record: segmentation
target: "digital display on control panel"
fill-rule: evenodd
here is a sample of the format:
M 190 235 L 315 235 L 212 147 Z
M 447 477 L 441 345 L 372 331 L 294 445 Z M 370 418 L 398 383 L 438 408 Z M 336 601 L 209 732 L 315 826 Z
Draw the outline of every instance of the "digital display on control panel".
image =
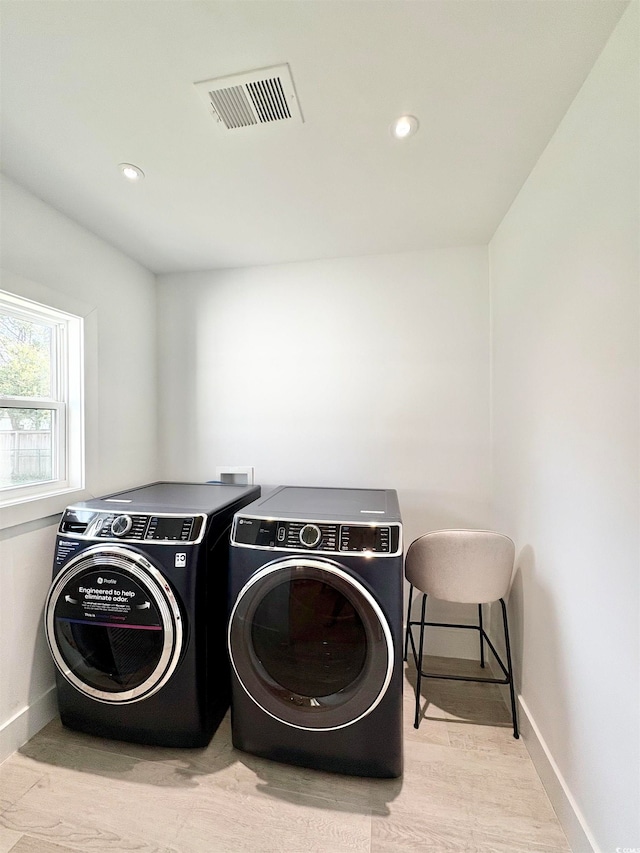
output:
M 344 552 L 370 552 L 380 554 L 391 553 L 392 549 L 390 528 L 385 526 L 357 525 L 342 525 L 340 533 L 340 550 Z
M 154 534 L 154 538 L 167 539 L 179 539 L 182 531 L 183 520 L 180 518 L 159 518 Z
M 362 527 L 352 526 L 344 528 L 348 533 L 343 532 L 342 541 L 349 550 L 356 551 L 375 550 L 378 542 L 378 532 L 376 528 L 372 527 Z
M 147 538 L 157 540 L 184 541 L 189 539 L 191 533 L 192 519 L 181 517 L 154 517 L 151 520 L 147 536 Z

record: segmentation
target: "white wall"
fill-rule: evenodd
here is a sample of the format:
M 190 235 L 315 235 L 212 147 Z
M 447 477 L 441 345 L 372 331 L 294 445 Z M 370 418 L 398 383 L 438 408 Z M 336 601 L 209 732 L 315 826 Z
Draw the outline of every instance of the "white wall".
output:
M 638 113 L 638 2 L 626 12 L 569 111 L 496 234 L 490 246 L 493 341 L 493 433 L 495 525 L 511 535 L 519 545 L 518 569 L 510 605 L 525 722 L 543 759 L 545 750 L 555 771 L 558 796 L 574 808 L 583 826 L 565 824 L 578 850 L 587 849 L 585 837 L 603 851 L 640 846 L 639 733 L 639 418 Z
M 160 406 L 162 472 L 165 477 L 215 478 L 216 465 L 253 465 L 264 490 L 280 484 L 390 488 L 398 489 L 406 541 L 434 527 L 487 525 L 489 514 L 489 372 L 488 275 L 486 247 L 282 265 L 229 271 L 159 276 Z M 478 644 L 458 630 L 449 638 L 440 630 L 431 637 L 431 650 L 475 656 Z M 433 609 L 436 619 L 448 611 Z
M 160 415 L 163 474 L 169 477 L 213 478 L 218 465 L 255 465 L 257 482 L 269 487 L 284 483 L 294 484 L 397 488 L 409 537 L 441 524 L 483 524 L 489 511 L 489 396 L 488 279 L 486 247 L 442 251 L 303 263 L 197 274 L 159 276 Z
M 94 496 L 156 479 L 157 439 L 156 385 L 155 276 L 4 177 L 2 183 L 2 267 L 5 271 L 0 288 L 45 301 L 50 299 L 72 311 L 76 308 L 87 317 L 90 345 L 87 355 L 87 443 L 88 451 L 87 490 Z M 0 532 L 0 686 L 0 761 L 41 726 L 53 712 L 53 670 L 42 632 L 42 606 L 50 582 L 57 515 L 6 528 Z

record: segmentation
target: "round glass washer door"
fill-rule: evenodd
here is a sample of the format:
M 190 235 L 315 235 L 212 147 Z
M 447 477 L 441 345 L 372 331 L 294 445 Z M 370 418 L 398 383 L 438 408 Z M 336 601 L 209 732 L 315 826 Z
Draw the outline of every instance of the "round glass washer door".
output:
M 182 650 L 183 624 L 179 606 L 168 583 L 160 571 L 141 555 L 124 547 L 96 546 L 88 549 L 71 561 L 54 580 L 45 605 L 45 631 L 54 662 L 61 673 L 77 690 L 93 699 L 107 703 L 132 703 L 148 697 L 161 688 L 175 671 Z
M 269 715 L 292 727 L 308 730 L 330 730 L 348 726 L 370 713 L 384 696 L 393 672 L 394 653 L 391 632 L 381 608 L 367 589 L 341 566 L 325 560 L 292 558 L 268 564 L 251 577 L 239 594 L 231 614 L 228 632 L 228 644 L 232 666 L 242 686 L 251 699 Z

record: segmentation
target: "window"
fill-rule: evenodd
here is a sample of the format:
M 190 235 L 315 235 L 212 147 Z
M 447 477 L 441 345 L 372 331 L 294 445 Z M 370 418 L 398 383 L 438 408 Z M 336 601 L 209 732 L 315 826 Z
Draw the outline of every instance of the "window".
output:
M 10 294 L 0 292 L 0 503 L 4 504 L 24 501 L 83 487 L 82 406 L 82 319 Z

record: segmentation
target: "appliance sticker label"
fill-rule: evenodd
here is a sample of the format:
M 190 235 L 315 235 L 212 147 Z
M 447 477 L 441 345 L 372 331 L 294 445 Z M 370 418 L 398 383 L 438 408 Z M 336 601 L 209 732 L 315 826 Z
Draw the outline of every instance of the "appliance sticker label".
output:
M 161 621 L 156 607 L 152 605 L 148 591 L 136 581 L 125 573 L 114 571 L 106 566 L 99 571 L 90 571 L 74 577 L 66 584 L 57 601 L 55 611 L 57 619 L 73 622 L 90 622 L 94 624 L 153 630 L 161 630 Z
M 80 547 L 81 543 L 77 541 L 62 540 L 58 539 L 55 555 L 55 561 L 56 565 L 61 565 Z

